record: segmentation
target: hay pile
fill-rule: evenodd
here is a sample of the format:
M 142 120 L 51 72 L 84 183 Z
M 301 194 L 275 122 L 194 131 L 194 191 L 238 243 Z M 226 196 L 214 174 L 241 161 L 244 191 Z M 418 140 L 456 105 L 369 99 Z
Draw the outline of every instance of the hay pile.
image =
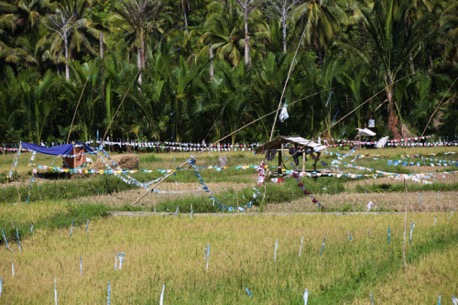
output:
M 139 168 L 139 158 L 137 155 L 133 154 L 119 154 L 121 155 L 117 155 L 111 156 L 112 160 L 116 162 L 122 170 L 138 170 Z M 97 158 L 97 160 L 91 165 L 90 166 L 91 169 L 102 170 L 106 169 L 105 165 L 103 163 L 100 159 L 101 158 Z

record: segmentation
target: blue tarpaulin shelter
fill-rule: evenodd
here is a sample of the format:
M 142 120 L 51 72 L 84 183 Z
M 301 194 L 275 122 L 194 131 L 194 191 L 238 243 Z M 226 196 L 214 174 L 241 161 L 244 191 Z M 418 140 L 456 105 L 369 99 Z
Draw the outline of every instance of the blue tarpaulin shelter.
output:
M 93 152 L 94 150 L 89 146 L 84 143 L 72 144 L 65 144 L 56 146 L 48 147 L 38 145 L 30 143 L 22 142 L 22 147 L 30 151 L 34 151 L 40 153 L 48 155 L 61 156 L 67 156 L 74 155 L 74 148 L 77 147 L 83 147 L 89 152 Z
M 22 147 L 28 150 L 43 154 L 57 156 L 62 156 L 63 158 L 64 167 L 71 168 L 75 168 L 80 166 L 86 163 L 86 159 L 84 153 L 84 149 L 90 153 L 95 152 L 91 147 L 84 143 L 70 144 L 65 144 L 56 146 L 48 147 L 37 145 L 36 144 L 21 142 Z

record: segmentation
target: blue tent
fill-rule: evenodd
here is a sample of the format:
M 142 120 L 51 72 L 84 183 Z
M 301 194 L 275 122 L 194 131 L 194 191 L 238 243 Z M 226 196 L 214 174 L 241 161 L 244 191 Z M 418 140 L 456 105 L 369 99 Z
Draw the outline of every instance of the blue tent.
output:
M 40 153 L 48 155 L 61 156 L 66 156 L 73 155 L 74 149 L 76 147 L 83 147 L 89 152 L 94 152 L 94 151 L 91 147 L 84 143 L 72 144 L 65 144 L 56 146 L 48 147 L 38 145 L 30 143 L 22 142 L 21 144 L 23 148 L 25 148 L 30 151 L 34 151 Z
M 26 148 L 27 150 L 37 152 L 43 154 L 57 156 L 63 156 L 63 161 L 64 167 L 69 168 L 75 168 L 80 166 L 86 163 L 86 159 L 84 154 L 84 150 L 92 154 L 94 151 L 91 147 L 84 143 L 70 144 L 65 144 L 56 146 L 48 147 L 37 145 L 35 144 L 22 142 L 21 144 L 23 148 Z

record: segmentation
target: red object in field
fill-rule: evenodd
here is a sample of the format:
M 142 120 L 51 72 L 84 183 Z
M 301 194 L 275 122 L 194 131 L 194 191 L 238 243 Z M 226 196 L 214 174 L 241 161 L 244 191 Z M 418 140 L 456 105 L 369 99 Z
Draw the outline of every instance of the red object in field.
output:
M 71 154 L 75 157 L 64 157 L 63 160 L 63 167 L 66 168 L 76 168 L 81 166 L 86 163 L 86 158 L 84 154 L 85 150 L 84 151 L 84 147 L 73 147 Z

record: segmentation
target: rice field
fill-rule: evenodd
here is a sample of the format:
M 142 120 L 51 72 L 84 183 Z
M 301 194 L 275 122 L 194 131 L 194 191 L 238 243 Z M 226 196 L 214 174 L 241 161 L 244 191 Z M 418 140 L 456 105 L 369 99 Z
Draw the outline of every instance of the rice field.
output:
M 56 278 L 58 302 L 62 304 L 103 304 L 107 302 L 109 281 L 111 290 L 110 304 L 158 304 L 163 284 L 165 285 L 164 304 L 303 304 L 302 295 L 306 288 L 309 292 L 309 304 L 368 304 L 371 293 L 377 304 L 433 304 L 439 296 L 449 299 L 458 293 L 458 216 L 450 213 L 407 213 L 406 266 L 403 259 L 404 231 L 404 214 L 337 215 L 329 214 L 294 214 L 194 215 L 139 217 L 112 217 L 90 222 L 87 233 L 84 225 L 73 228 L 70 236 L 71 227 L 59 229 L 39 228 L 28 238 L 22 241 L 22 253 L 12 240 L 9 245 L 14 252 L 1 249 L 0 274 L 3 278 L 2 304 L 51 304 L 54 300 L 53 283 Z M 115 270 L 115 256 L 121 252 L 125 255 L 122 268 Z M 208 270 L 205 255 L 208 245 L 211 251 L 208 257 Z M 415 223 L 410 243 L 410 223 Z M 252 297 L 246 293 L 248 287 Z M 276 240 L 279 244 L 275 253 Z M 15 272 L 12 276 L 12 262 Z
M 209 200 L 191 169 L 181 170 L 160 186 L 162 193 L 150 193 L 134 207 L 130 203 L 144 193 L 143 189 L 125 188 L 116 179 L 102 176 L 75 179 L 53 180 L 38 177 L 33 187 L 28 189 L 30 170 L 27 157 L 21 158 L 17 169 L 19 178 L 13 183 L 1 183 L 0 224 L 8 241 L 9 250 L 3 237 L 0 243 L 0 304 L 283 304 L 304 304 L 304 290 L 308 291 L 308 304 L 437 304 L 440 295 L 443 304 L 451 304 L 452 295 L 458 295 L 458 195 L 457 175 L 453 167 L 396 167 L 387 165 L 387 159 L 401 159 L 403 155 L 421 154 L 456 161 L 457 148 L 419 149 L 368 150 L 351 164 L 403 173 L 411 171 L 432 173 L 431 185 L 385 177 L 373 179 L 302 178 L 303 183 L 327 208 L 319 212 L 308 196 L 303 196 L 294 179 L 286 179 L 283 184 L 268 184 L 261 192 L 265 202 L 244 213 L 189 214 L 189 202 L 199 205 Z M 247 166 L 259 162 L 259 156 L 241 152 L 217 153 L 204 153 L 198 161 L 202 177 L 218 199 L 235 206 L 245 202 L 256 182 L 257 172 Z M 184 153 L 139 155 L 141 168 L 160 170 L 173 168 L 190 156 Z M 0 173 L 8 171 L 12 160 L 11 155 L 0 155 Z M 220 171 L 214 169 L 221 155 L 227 156 L 227 167 Z M 36 162 L 43 165 L 54 160 L 37 157 Z M 32 192 L 30 204 L 23 203 L 28 191 Z M 152 213 L 157 208 L 170 207 L 162 213 Z M 333 158 L 327 154 L 322 160 L 330 164 Z M 138 173 L 138 179 L 149 179 L 146 173 Z M 369 213 L 366 206 L 369 201 L 375 204 Z M 16 229 L 20 237 L 22 252 L 17 241 Z M 111 211 L 135 211 L 131 213 L 111 213 Z M 176 205 L 185 207 L 174 214 Z M 356 172 L 352 167 L 344 172 Z

